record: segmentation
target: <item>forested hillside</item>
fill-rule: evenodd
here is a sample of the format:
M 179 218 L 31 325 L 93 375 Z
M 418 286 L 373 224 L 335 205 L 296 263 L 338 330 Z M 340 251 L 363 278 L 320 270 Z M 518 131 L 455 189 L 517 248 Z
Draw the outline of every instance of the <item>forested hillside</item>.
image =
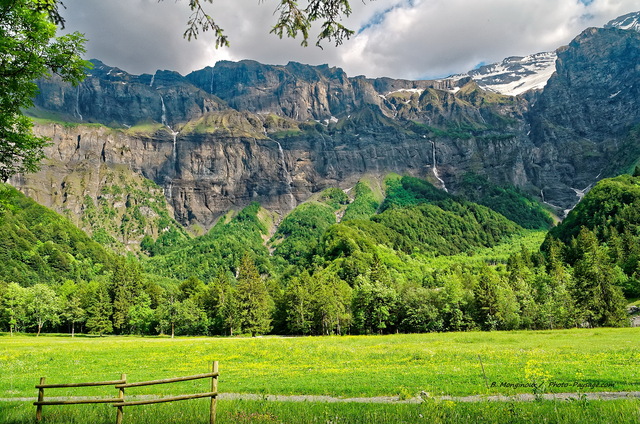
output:
M 369 334 L 373 333 L 513 329 L 543 329 L 582 326 L 628 326 L 625 298 L 640 295 L 638 279 L 637 212 L 640 177 L 623 176 L 600 182 L 569 215 L 561 225 L 551 230 L 540 251 L 541 232 L 522 229 L 548 227 L 551 218 L 541 205 L 514 189 L 497 187 L 469 174 L 466 180 L 468 196 L 486 206 L 450 194 L 421 179 L 390 174 L 381 185 L 365 178 L 348 191 L 328 188 L 293 210 L 281 220 L 255 202 L 238 212 L 229 211 L 206 235 L 188 238 L 162 235 L 143 239 L 140 257 L 123 258 L 108 252 L 61 217 L 35 204 L 8 186 L 3 189 L 2 261 L 0 327 L 12 331 L 84 331 L 99 334 L 285 334 Z
M 68 279 L 90 279 L 103 274 L 113 265 L 115 256 L 72 224 L 69 220 L 38 204 L 11 186 L 2 184 L 0 188 L 0 280 L 11 281 L 26 286 L 32 286 L 36 284 L 56 284 Z

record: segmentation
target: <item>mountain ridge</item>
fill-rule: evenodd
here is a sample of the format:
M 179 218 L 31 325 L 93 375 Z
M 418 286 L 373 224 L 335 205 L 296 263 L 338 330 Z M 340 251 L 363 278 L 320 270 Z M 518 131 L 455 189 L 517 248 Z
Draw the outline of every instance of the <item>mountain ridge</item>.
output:
M 412 81 L 384 78 L 348 77 L 341 68 L 290 63 L 284 66 L 264 65 L 254 61 L 224 62 L 184 76 L 170 70 L 135 76 L 97 61 L 89 76 L 77 89 L 54 80 L 38 81 L 41 91 L 31 115 L 76 123 L 39 125 L 38 130 L 58 143 L 47 150 L 47 156 L 63 155 L 71 168 L 80 161 L 68 161 L 76 155 L 86 157 L 89 165 L 125 166 L 163 188 L 167 202 L 181 224 L 208 228 L 230 209 L 239 210 L 254 200 L 282 215 L 326 187 L 351 187 L 365 175 L 376 175 L 378 179 L 391 172 L 427 178 L 436 185 L 455 192 L 465 173 L 472 171 L 499 185 L 513 185 L 553 206 L 559 215 L 572 208 L 580 198 L 578 194 L 604 176 L 612 176 L 633 166 L 640 155 L 635 129 L 638 124 L 638 72 L 632 60 L 640 49 L 640 32 L 615 29 L 591 28 L 557 51 L 556 70 L 542 89 L 510 97 L 484 88 L 469 75 L 452 80 Z M 78 210 L 77 205 L 56 205 L 50 191 L 66 192 L 61 184 L 38 174 L 16 177 L 17 186 L 27 187 L 46 205 Z M 112 128 L 99 131 L 83 124 L 96 121 Z M 508 61 L 529 72 L 520 59 Z M 531 56 L 551 63 L 552 55 Z

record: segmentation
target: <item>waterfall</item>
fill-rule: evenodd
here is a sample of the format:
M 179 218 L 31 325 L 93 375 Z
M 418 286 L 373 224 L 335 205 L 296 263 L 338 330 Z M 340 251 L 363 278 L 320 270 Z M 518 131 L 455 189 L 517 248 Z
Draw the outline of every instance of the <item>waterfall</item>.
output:
M 586 193 L 591 187 L 591 184 L 581 190 L 580 189 L 572 188 L 578 198 L 578 202 L 580 202 Z
M 180 132 L 172 131 L 173 142 L 172 149 L 172 157 L 174 162 L 174 166 L 178 167 L 177 166 L 177 136 L 179 133 Z
M 575 207 L 582 199 L 592 186 L 592 184 L 589 184 L 588 186 L 583 189 L 570 188 L 576 193 L 576 195 L 578 198 L 578 200 L 574 206 L 568 209 L 564 209 L 564 215 L 565 219 L 566 217 Z
M 155 77 L 155 73 L 154 73 L 151 78 L 151 81 L 149 85 L 151 87 L 153 87 Z
M 292 210 L 296 205 L 296 201 L 294 196 L 292 192 L 292 187 L 293 181 L 289 171 L 286 164 L 285 157 L 283 149 L 281 145 L 278 141 L 274 141 L 278 145 L 278 149 L 281 162 L 281 167 L 282 167 L 287 185 L 287 194 L 289 199 L 290 206 Z
M 167 125 L 166 109 L 162 94 L 161 96 L 160 94 L 161 102 L 161 109 L 162 113 L 161 114 L 161 122 L 163 126 L 169 127 L 168 123 Z
M 83 118 L 80 112 L 79 105 L 80 87 L 80 85 L 77 86 L 76 99 L 75 114 L 79 117 L 80 121 L 83 121 Z
M 177 169 L 177 137 L 180 133 L 178 131 L 174 131 L 167 121 L 166 108 L 162 94 L 161 97 L 161 106 L 162 110 L 161 119 L 162 123 L 170 132 L 173 138 L 172 153 L 172 158 L 174 162 L 174 165 Z
M 169 188 L 165 188 L 165 196 L 170 204 L 172 201 L 172 181 L 170 181 L 168 187 Z
M 445 192 L 448 192 L 447 187 L 446 189 L 445 183 L 440 177 L 437 169 L 436 156 L 436 146 L 434 141 L 430 141 L 432 144 L 432 157 L 433 165 L 432 170 L 435 177 L 441 184 L 442 188 Z

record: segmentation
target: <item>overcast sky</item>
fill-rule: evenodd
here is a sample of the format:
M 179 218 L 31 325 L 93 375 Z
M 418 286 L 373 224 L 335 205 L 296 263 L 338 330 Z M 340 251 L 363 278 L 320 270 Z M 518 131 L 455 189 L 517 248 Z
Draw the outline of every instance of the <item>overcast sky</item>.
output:
M 300 47 L 300 40 L 280 39 L 268 32 L 275 22 L 274 10 L 278 0 L 216 0 L 205 5 L 230 38 L 231 47 L 216 50 L 211 33 L 203 33 L 197 40 L 189 42 L 182 38 L 190 12 L 187 0 L 103 0 L 62 0 L 68 9 L 64 13 L 67 30 L 83 32 L 88 38 L 86 59 L 95 58 L 134 74 L 153 73 L 158 69 L 170 69 L 185 74 L 223 60 L 251 59 L 268 64 L 285 64 L 292 61 L 316 65 L 327 64 L 343 68 L 349 76 L 388 77 L 413 79 L 441 77 L 470 70 L 481 64 L 496 62 L 510 56 L 519 56 L 553 50 L 569 42 L 584 29 L 590 26 L 602 26 L 611 19 L 627 13 L 640 10 L 640 0 L 351 0 L 353 14 L 343 23 L 358 34 L 338 47 L 325 42 L 322 49 L 316 48 L 314 38 L 306 48 Z

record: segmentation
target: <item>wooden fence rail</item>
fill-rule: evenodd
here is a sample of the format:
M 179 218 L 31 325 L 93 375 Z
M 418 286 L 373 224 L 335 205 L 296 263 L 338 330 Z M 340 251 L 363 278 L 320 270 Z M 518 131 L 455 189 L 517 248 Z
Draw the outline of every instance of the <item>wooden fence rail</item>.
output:
M 45 384 L 47 378 L 41 377 L 39 385 L 34 386 L 39 390 L 38 395 L 38 400 L 33 404 L 37 406 L 36 413 L 36 421 L 42 421 L 42 405 L 62 405 L 85 404 L 110 403 L 117 408 L 116 424 L 122 424 L 123 418 L 123 408 L 126 406 L 134 406 L 177 401 L 209 397 L 211 399 L 210 404 L 210 424 L 215 424 L 216 418 L 216 404 L 218 392 L 218 361 L 213 361 L 212 372 L 189 376 L 143 382 L 127 383 L 126 378 L 126 374 L 122 374 L 120 380 L 88 383 L 54 384 Z M 190 394 L 146 400 L 130 401 L 125 401 L 125 389 L 129 388 L 194 380 L 211 378 L 211 391 L 203 393 Z M 94 399 L 61 400 L 47 401 L 44 400 L 44 389 L 62 388 L 91 387 L 94 386 L 114 386 L 118 391 L 118 398 Z

